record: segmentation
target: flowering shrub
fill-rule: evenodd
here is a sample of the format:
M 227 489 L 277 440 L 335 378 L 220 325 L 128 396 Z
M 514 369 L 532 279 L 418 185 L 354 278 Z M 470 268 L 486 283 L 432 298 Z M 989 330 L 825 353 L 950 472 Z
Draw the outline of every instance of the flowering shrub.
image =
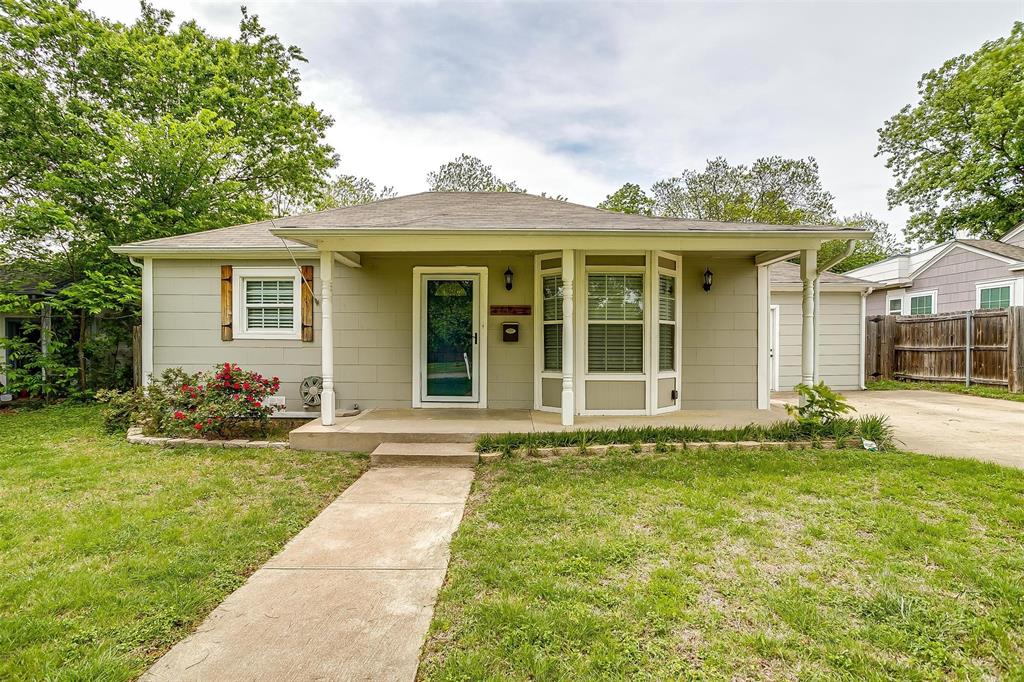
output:
M 240 429 L 256 428 L 260 434 L 265 434 L 274 408 L 265 404 L 266 398 L 278 391 L 280 384 L 278 377 L 266 378 L 257 372 L 242 369 L 237 364 L 225 363 L 214 372 L 201 372 L 183 377 L 169 397 L 168 406 L 172 413 L 172 420 L 164 426 L 167 432 L 180 435 L 222 436 L 233 435 Z
M 149 432 L 164 435 L 199 437 L 242 437 L 256 435 L 265 436 L 274 407 L 266 405 L 266 399 L 279 390 L 280 382 L 277 377 L 266 378 L 257 372 L 243 369 L 236 364 L 224 363 L 209 371 L 187 373 L 179 368 L 169 369 L 145 388 L 123 393 L 106 392 L 100 399 L 109 404 L 105 414 L 108 431 L 121 430 L 132 424 L 140 424 Z

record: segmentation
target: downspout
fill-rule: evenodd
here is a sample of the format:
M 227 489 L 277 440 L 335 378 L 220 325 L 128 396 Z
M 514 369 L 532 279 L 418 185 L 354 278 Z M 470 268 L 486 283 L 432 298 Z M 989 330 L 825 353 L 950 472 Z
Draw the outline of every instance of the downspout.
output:
M 862 391 L 866 389 L 865 369 L 866 329 L 866 298 L 874 291 L 873 287 L 869 287 L 861 293 L 860 307 L 859 336 L 859 387 Z
M 821 273 L 835 266 L 853 254 L 857 242 L 848 239 L 845 251 L 823 264 L 819 264 L 814 282 L 814 316 L 815 320 L 814 331 L 814 363 L 813 378 L 815 385 L 820 381 L 820 331 L 822 319 L 820 309 L 820 283 Z

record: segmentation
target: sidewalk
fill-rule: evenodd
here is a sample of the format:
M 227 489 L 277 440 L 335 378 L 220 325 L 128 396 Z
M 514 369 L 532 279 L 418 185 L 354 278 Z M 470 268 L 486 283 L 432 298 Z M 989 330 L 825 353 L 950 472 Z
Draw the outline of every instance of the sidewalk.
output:
M 449 557 L 449 542 L 460 521 L 473 477 L 473 469 L 403 467 L 368 471 L 209 615 L 195 633 L 176 645 L 141 678 L 149 682 L 169 680 L 413 680 L 438 591 L 443 582 Z

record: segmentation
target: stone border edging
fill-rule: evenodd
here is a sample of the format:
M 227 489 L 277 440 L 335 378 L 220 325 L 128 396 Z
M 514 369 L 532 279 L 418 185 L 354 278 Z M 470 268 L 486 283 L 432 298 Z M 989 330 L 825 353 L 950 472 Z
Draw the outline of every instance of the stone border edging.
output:
M 142 427 L 130 427 L 127 432 L 127 441 L 132 444 L 155 445 L 168 447 L 189 446 L 196 445 L 210 447 L 245 448 L 261 448 L 286 449 L 290 444 L 285 441 L 248 440 L 247 439 L 219 440 L 210 440 L 199 438 L 181 438 L 150 436 L 144 436 Z
M 630 451 L 641 453 L 654 453 L 665 447 L 677 450 L 719 450 L 734 449 L 749 450 L 772 449 L 800 450 L 811 449 L 840 449 L 835 440 L 823 440 L 818 442 L 806 441 L 781 441 L 761 442 L 757 441 L 691 442 L 678 442 L 627 444 L 611 444 L 593 445 L 582 448 L 574 446 L 536 448 L 530 458 L 552 458 L 567 454 L 577 454 L 598 455 L 605 454 L 611 449 Z M 490 462 L 501 458 L 502 452 L 495 451 L 480 453 L 480 462 Z M 526 456 L 525 450 L 521 447 L 516 449 L 516 455 Z

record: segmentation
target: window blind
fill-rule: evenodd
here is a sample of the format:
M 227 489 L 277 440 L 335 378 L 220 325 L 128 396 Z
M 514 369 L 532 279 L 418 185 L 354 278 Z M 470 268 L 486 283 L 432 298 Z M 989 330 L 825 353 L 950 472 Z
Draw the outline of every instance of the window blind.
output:
M 269 279 L 267 280 L 245 280 L 245 291 L 246 324 L 248 329 L 294 329 L 294 279 Z
M 543 338 L 543 371 L 562 371 L 562 329 L 563 307 L 563 288 L 560 274 L 547 275 L 542 278 Z

